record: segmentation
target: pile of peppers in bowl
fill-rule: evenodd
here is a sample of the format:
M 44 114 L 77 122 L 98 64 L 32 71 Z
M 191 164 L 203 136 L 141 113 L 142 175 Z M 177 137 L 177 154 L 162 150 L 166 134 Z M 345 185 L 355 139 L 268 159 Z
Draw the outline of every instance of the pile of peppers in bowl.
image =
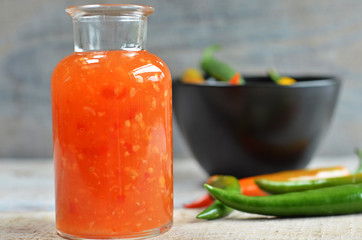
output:
M 195 217 L 210 220 L 217 219 L 227 216 L 234 210 L 257 214 L 281 217 L 323 216 L 349 214 L 362 212 L 362 150 L 357 148 L 356 152 L 360 161 L 359 168 L 351 174 L 344 166 L 337 166 L 325 168 L 293 170 L 238 179 L 233 176 L 221 175 L 215 175 L 210 177 L 204 186 L 209 192 L 190 204 L 184 204 L 184 208 L 206 208 Z M 185 70 L 181 80 L 185 84 L 217 84 L 244 85 L 245 81 L 239 72 L 235 71 L 232 67 L 214 57 L 214 53 L 221 49 L 220 45 L 211 45 L 204 50 L 200 65 L 202 70 L 191 68 Z M 271 81 L 279 85 L 291 85 L 297 81 L 293 78 L 279 75 L 274 69 L 268 72 Z
M 246 83 L 240 72 L 235 71 L 229 64 L 222 61 L 214 57 L 214 53 L 220 50 L 221 46 L 217 44 L 207 47 L 204 51 L 201 59 L 200 66 L 202 71 L 196 68 L 189 68 L 185 70 L 181 78 L 181 82 L 189 84 L 196 84 L 219 83 L 224 83 L 232 85 L 242 85 Z M 296 82 L 296 80 L 290 77 L 286 76 L 281 76 L 278 72 L 272 69 L 267 72 L 271 80 L 272 81 L 279 85 L 290 85 Z
M 250 213 L 280 217 L 296 217 L 337 215 L 357 213 L 362 212 L 362 150 L 358 149 L 356 151 L 360 161 L 359 166 L 355 172 L 351 173 L 344 166 L 337 166 L 325 168 L 293 170 L 238 179 L 232 176 L 220 175 L 215 175 L 210 177 L 204 186 L 209 192 L 192 203 L 184 204 L 184 208 L 207 208 L 197 215 L 197 219 L 205 219 L 209 220 L 218 219 L 227 216 L 234 210 Z

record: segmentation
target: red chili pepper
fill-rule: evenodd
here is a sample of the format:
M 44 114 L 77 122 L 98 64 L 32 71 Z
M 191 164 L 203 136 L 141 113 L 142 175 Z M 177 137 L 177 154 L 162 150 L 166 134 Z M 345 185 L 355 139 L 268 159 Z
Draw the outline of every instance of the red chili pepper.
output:
M 186 208 L 202 208 L 210 206 L 213 202 L 214 200 L 209 194 L 205 194 L 194 201 L 190 203 L 186 204 L 183 204 L 183 207 Z
M 228 81 L 230 83 L 228 84 L 235 85 L 241 85 L 241 83 L 245 81 L 242 81 L 241 76 L 240 73 L 236 72 L 238 73 L 235 73 L 233 77 Z

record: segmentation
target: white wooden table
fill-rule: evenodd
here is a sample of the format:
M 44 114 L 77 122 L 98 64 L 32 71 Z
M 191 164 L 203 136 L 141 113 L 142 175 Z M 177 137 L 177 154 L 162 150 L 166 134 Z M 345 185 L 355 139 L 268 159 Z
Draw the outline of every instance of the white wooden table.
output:
M 175 159 L 174 164 L 174 184 L 175 206 L 174 227 L 167 233 L 155 238 L 156 239 L 237 239 L 356 239 L 362 239 L 362 215 L 358 214 L 342 216 L 308 218 L 280 219 L 250 214 L 235 212 L 225 219 L 213 221 L 196 220 L 195 216 L 201 210 L 190 210 L 181 208 L 183 203 L 187 203 L 195 199 L 205 192 L 201 184 L 207 179 L 207 175 L 193 159 Z M 62 239 L 55 234 L 54 217 L 53 165 L 51 159 L 0 159 L 0 239 L 12 240 L 17 239 L 29 240 L 34 239 Z M 357 166 L 357 156 L 346 156 L 331 158 L 315 158 L 308 167 L 313 167 L 343 165 L 352 170 Z

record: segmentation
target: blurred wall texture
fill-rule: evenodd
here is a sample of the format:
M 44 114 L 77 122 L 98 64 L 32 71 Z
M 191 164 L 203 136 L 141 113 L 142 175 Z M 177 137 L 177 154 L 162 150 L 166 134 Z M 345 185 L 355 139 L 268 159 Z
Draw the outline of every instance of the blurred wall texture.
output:
M 244 74 L 264 74 L 268 68 L 273 67 L 286 74 L 329 74 L 341 76 L 343 83 L 343 87 L 333 121 L 318 151 L 320 155 L 335 155 L 352 154 L 355 147 L 362 146 L 362 70 L 362 1 L 358 0 L 307 0 L 303 1 L 267 0 L 230 0 L 226 1 L 214 0 L 171 0 L 111 1 L 101 0 L 100 3 L 133 3 L 153 5 L 157 11 L 149 18 L 148 49 L 165 60 L 174 76 L 179 76 L 186 67 L 197 67 L 203 48 L 216 42 L 224 46 L 223 51 L 219 53 L 219 57 L 225 59 Z M 58 61 L 73 51 L 72 22 L 63 10 L 68 6 L 95 3 L 97 1 L 71 0 L 0 0 L 0 157 L 51 157 L 52 153 L 51 110 L 50 105 L 50 80 L 52 71 Z M 174 157 L 184 157 L 190 154 L 175 124 L 174 149 Z

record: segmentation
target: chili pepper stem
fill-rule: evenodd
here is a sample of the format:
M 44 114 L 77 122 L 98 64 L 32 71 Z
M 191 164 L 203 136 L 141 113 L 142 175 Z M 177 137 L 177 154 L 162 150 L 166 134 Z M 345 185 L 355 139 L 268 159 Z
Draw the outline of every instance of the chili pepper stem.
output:
M 356 150 L 356 154 L 358 155 L 359 159 L 359 165 L 355 172 L 356 173 L 361 173 L 362 171 L 362 150 L 358 148 Z
M 270 69 L 269 71 L 269 75 L 273 82 L 274 81 L 276 84 L 278 81 L 281 77 L 278 72 L 274 69 Z

